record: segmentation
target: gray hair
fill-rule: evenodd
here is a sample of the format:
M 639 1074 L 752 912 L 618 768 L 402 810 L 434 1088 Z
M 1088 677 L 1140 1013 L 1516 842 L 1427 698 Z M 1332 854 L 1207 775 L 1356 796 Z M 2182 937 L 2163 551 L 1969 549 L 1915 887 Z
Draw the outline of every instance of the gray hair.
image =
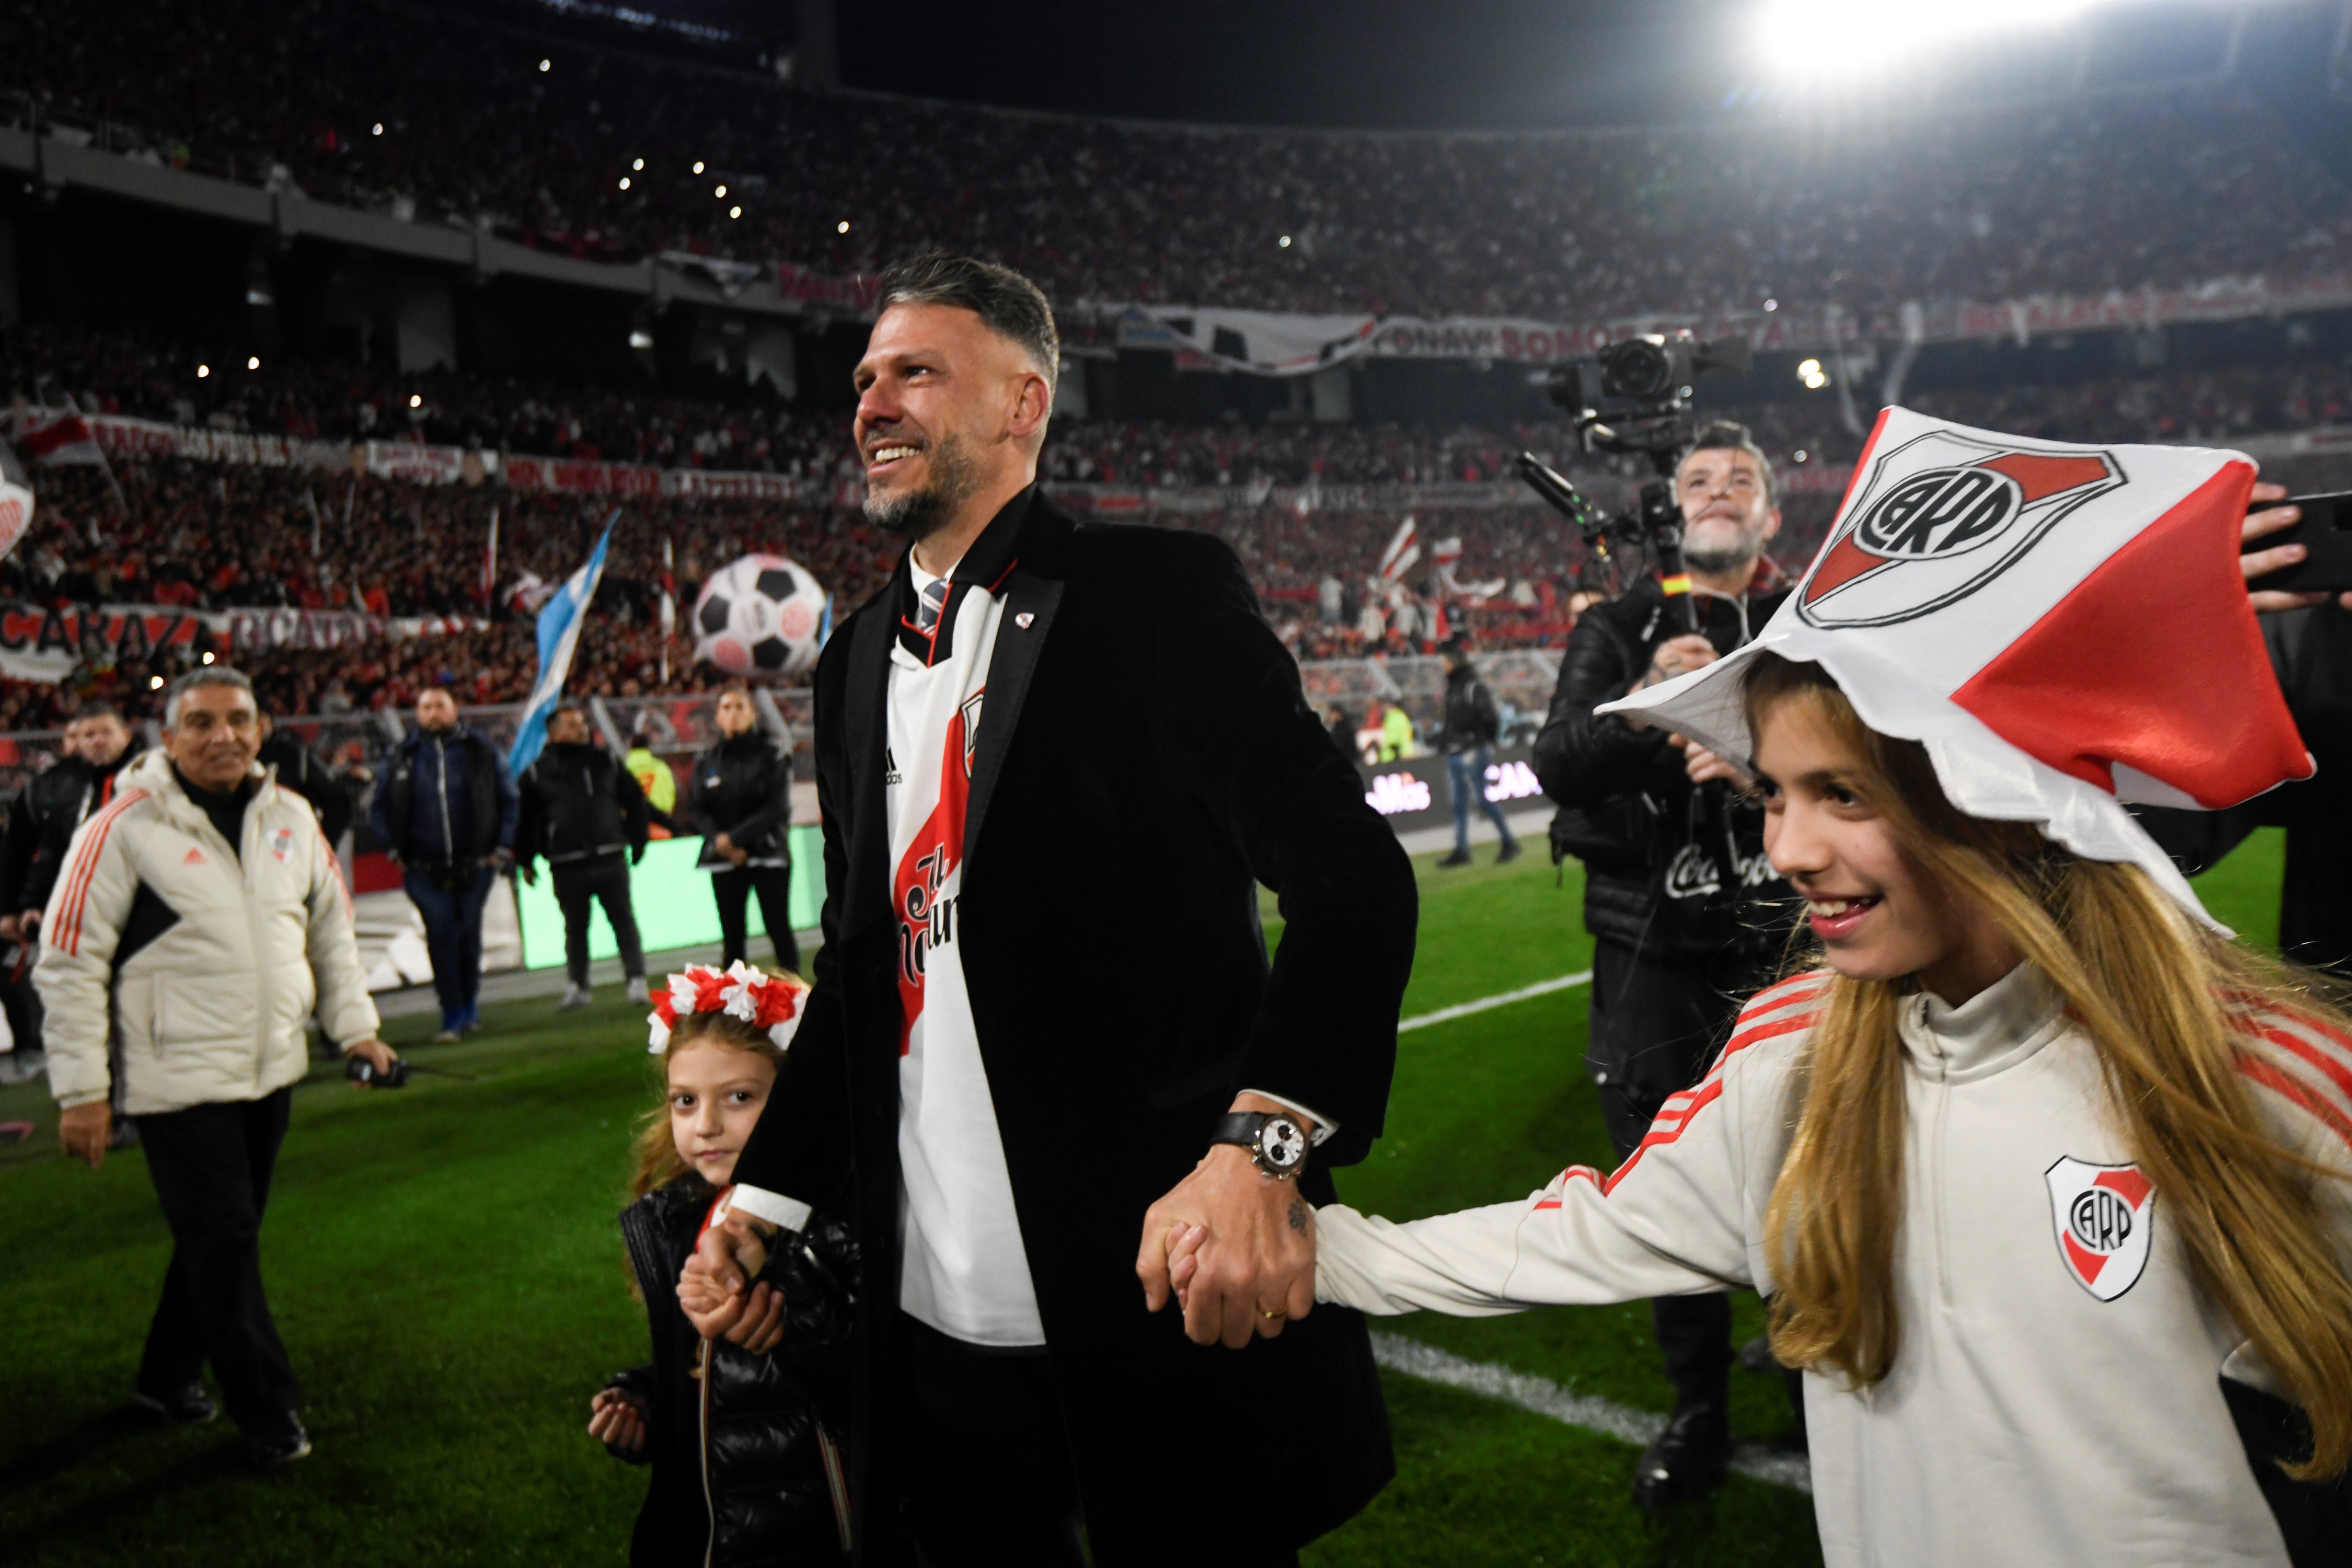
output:
M 1756 463 L 1767 507 L 1778 506 L 1776 474 L 1769 459 L 1747 426 L 1732 421 L 1711 422 L 1698 432 L 1685 458 L 1695 452 L 1704 450 L 1725 450 L 1743 452 L 1752 457 Z
M 258 706 L 250 680 L 244 673 L 227 666 L 216 664 L 196 668 L 177 678 L 168 689 L 164 716 L 165 728 L 174 728 L 186 692 L 200 687 L 225 687 L 242 691 L 253 701 L 257 715 Z
M 1024 350 L 1046 381 L 1050 397 L 1058 384 L 1059 337 L 1048 300 L 1035 283 L 1009 267 L 936 250 L 895 264 L 885 269 L 878 280 L 877 311 L 899 304 L 942 304 L 972 310 L 991 331 Z

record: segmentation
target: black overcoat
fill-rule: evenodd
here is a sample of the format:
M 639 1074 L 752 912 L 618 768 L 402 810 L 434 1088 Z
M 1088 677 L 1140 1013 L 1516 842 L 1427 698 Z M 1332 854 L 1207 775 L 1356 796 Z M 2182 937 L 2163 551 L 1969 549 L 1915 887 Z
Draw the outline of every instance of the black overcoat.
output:
M 1339 1127 L 1303 1181 L 1312 1203 L 1334 1196 L 1329 1167 L 1360 1162 L 1381 1130 L 1418 907 L 1411 864 L 1306 702 L 1296 665 L 1263 617 L 1236 554 L 1211 535 L 1075 521 L 1033 489 L 1008 506 L 959 565 L 959 580 L 997 584 L 1006 601 L 976 741 L 958 924 L 965 977 L 1096 1556 L 1106 1568 L 1273 1554 L 1327 1531 L 1360 1510 L 1394 1473 L 1390 1434 L 1364 1321 L 1330 1306 L 1240 1352 L 1191 1344 L 1173 1309 L 1149 1314 L 1133 1268 L 1145 1209 L 1195 1167 L 1217 1115 L 1246 1087 L 1315 1109 Z M 815 991 L 768 1110 L 737 1166 L 736 1180 L 823 1205 L 849 1185 L 866 1250 L 860 1389 L 852 1450 L 864 1555 L 887 1551 L 895 1414 L 882 1399 L 898 1284 L 898 998 L 884 795 L 887 680 L 895 620 L 914 602 L 903 558 L 892 583 L 831 638 L 815 677 L 815 750 L 828 887 Z M 1286 929 L 1271 965 L 1257 915 L 1258 883 L 1276 893 Z

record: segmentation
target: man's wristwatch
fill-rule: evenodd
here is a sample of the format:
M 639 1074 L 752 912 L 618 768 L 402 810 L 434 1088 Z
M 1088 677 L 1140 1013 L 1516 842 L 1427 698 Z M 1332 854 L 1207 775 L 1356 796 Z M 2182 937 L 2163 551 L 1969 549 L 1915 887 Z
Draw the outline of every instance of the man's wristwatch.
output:
M 1213 1130 L 1212 1144 L 1233 1144 L 1248 1149 L 1257 1167 L 1275 1180 L 1290 1180 L 1306 1168 L 1309 1147 L 1309 1139 L 1296 1121 L 1286 1114 L 1253 1111 L 1231 1112 L 1220 1118 Z

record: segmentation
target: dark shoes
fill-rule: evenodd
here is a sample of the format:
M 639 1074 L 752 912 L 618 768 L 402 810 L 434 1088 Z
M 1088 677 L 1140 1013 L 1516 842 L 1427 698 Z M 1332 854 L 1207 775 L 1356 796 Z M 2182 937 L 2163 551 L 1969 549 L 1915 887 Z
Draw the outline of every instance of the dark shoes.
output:
M 246 1434 L 244 1441 L 247 1462 L 257 1468 L 267 1468 L 282 1467 L 305 1458 L 312 1452 L 311 1442 L 299 1420 L 289 1414 L 283 1427 L 266 1432 Z
M 1436 863 L 1440 868 L 1458 868 L 1472 864 L 1472 857 L 1466 849 L 1457 849 Z
M 1726 1405 L 1715 1403 L 1678 1408 L 1665 1430 L 1641 1456 L 1631 1489 L 1635 1501 L 1643 1508 L 1659 1509 L 1699 1496 L 1719 1484 L 1727 1472 L 1732 1447 Z
M 135 1388 L 129 1401 L 131 1407 L 175 1425 L 194 1426 L 211 1422 L 218 1415 L 217 1407 L 206 1394 L 201 1383 L 197 1381 L 180 1388 L 155 1392 Z
M 1498 865 L 1507 864 L 1518 858 L 1524 851 L 1518 840 L 1513 839 L 1504 843 L 1496 856 L 1495 863 Z

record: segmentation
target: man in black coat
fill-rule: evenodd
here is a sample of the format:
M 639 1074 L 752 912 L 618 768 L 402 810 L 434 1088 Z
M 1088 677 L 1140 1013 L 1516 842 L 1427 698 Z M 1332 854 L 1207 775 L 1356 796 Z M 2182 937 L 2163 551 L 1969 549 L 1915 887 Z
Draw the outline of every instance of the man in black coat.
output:
M 1501 808 L 1486 794 L 1486 775 L 1500 732 L 1500 710 L 1475 665 L 1466 638 L 1457 636 L 1444 646 L 1447 680 L 1439 744 L 1446 759 L 1455 838 L 1454 852 L 1438 863 L 1444 868 L 1470 865 L 1469 824 L 1473 804 L 1496 825 L 1501 840 L 1496 863 L 1507 863 L 1519 857 L 1520 847 Z
M 722 962 L 730 965 L 748 957 L 748 901 L 755 892 L 778 967 L 797 973 L 801 962 L 790 913 L 792 785 L 792 759 L 761 727 L 749 689 L 737 683 L 722 692 L 714 710 L 721 739 L 695 760 L 684 815 L 705 837 L 697 868 L 709 872 L 722 931 Z
M 353 801 L 347 788 L 297 733 L 278 730 L 270 714 L 264 712 L 257 716 L 263 741 L 257 760 L 277 770 L 277 782 L 302 795 L 317 812 L 321 830 L 330 845 L 339 847 L 354 814 Z
M 404 873 L 404 888 L 423 920 L 442 1020 L 436 1041 L 451 1041 L 478 1030 L 484 909 L 494 879 L 511 862 L 520 800 L 503 753 L 461 721 L 452 695 L 436 686 L 417 697 L 415 727 L 389 757 L 370 806 L 370 826 L 377 841 Z
M 1769 462 L 1742 426 L 1722 423 L 1703 430 L 1675 473 L 1697 632 L 1677 634 L 1664 588 L 1654 578 L 1583 612 L 1567 643 L 1549 713 L 1534 748 L 1535 769 L 1548 794 L 1562 805 L 1554 840 L 1585 861 L 1585 921 L 1595 940 L 1587 1068 L 1601 1089 L 1605 1118 L 1620 1159 L 1630 1156 L 1669 1097 L 1699 1079 L 1726 1039 L 1742 1000 L 1767 978 L 1785 942 L 1787 885 L 1773 873 L 1762 847 L 1762 809 L 1743 793 L 1747 783 L 1727 762 L 1663 732 L 1593 713 L 1594 706 L 1705 665 L 1752 638 L 1784 601 L 1790 584 L 1762 548 L 1780 528 Z M 1674 1421 L 1637 1464 L 1633 1494 L 1648 1507 L 1681 1500 L 1714 1486 L 1727 1465 L 1730 1305 L 1723 1294 L 1664 1298 L 1653 1302 L 1654 1326 L 1677 1396 Z
M 892 268 L 856 385 L 870 517 L 913 538 L 889 585 L 835 632 L 817 669 L 815 749 L 828 885 L 815 992 L 767 1112 L 738 1164 L 736 1197 L 681 1281 L 706 1333 L 740 1334 L 749 1232 L 804 1223 L 812 1205 L 847 1205 L 866 1247 L 854 1484 L 865 1561 L 939 1563 L 1080 1563 L 1080 1524 L 1096 1564 L 1277 1563 L 1364 1506 L 1393 1473 L 1388 1426 L 1362 1319 L 1313 1303 L 1312 1204 L 1333 1192 L 1328 1168 L 1360 1160 L 1381 1128 L 1417 908 L 1410 864 L 1322 730 L 1233 552 L 1205 535 L 1076 521 L 1034 488 L 1058 356 L 1045 298 L 1014 272 L 934 256 Z M 1166 1247 L 1193 1225 L 1208 1232 L 1180 1322 L 1167 1314 Z M 1272 963 L 1255 915 L 1258 885 L 1275 889 L 1286 925 Z
M 520 809 L 516 838 L 517 860 L 525 881 L 536 883 L 535 861 L 542 856 L 550 862 L 555 895 L 564 921 L 568 984 L 557 1010 L 572 1010 L 590 1004 L 590 923 L 593 904 L 601 903 L 614 934 L 631 1002 L 647 1000 L 644 953 L 631 899 L 629 867 L 643 857 L 649 837 L 650 806 L 637 781 L 607 750 L 590 742 L 586 711 L 579 704 L 567 702 L 556 707 L 547 723 L 545 746 L 519 781 Z
M 43 1008 L 29 974 L 37 960 L 43 913 L 75 832 L 87 818 L 110 802 L 119 774 L 139 753 L 124 720 L 112 705 L 98 702 L 84 705 L 66 727 L 58 762 L 30 778 L 9 809 L 5 836 L 0 836 L 0 940 L 10 945 L 0 951 L 0 1006 L 5 1008 L 19 1061 L 43 1054 Z M 130 1123 L 119 1122 L 119 1134 L 127 1141 Z

